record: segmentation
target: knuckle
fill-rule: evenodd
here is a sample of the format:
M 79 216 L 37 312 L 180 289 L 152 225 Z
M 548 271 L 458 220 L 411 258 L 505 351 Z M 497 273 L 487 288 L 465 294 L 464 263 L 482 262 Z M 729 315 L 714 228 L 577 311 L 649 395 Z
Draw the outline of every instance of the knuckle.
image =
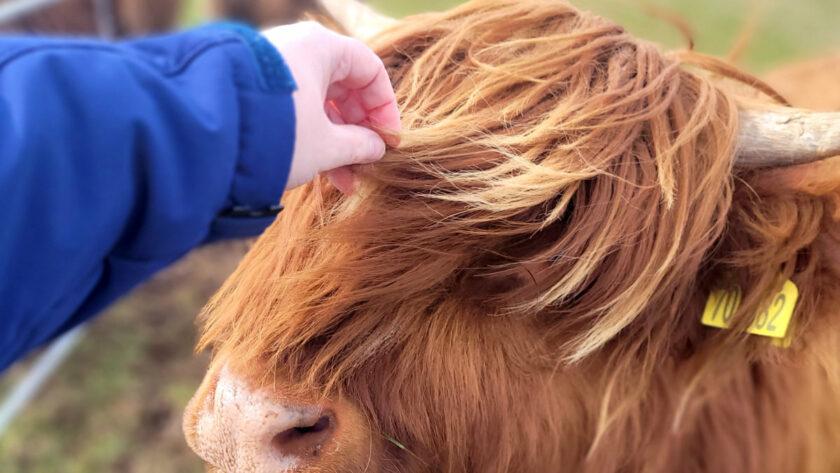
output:
M 322 28 L 320 24 L 314 21 L 308 20 L 310 21 L 305 21 L 298 23 L 298 27 L 303 31 L 312 34 L 319 32 L 321 28 Z
M 317 41 L 322 37 L 324 28 L 318 23 L 314 21 L 305 21 L 294 24 L 294 27 L 296 31 L 296 36 L 305 41 Z
M 350 154 L 350 161 L 353 163 L 357 163 L 362 161 L 368 156 L 372 153 L 373 148 L 368 140 L 364 139 L 363 136 L 357 136 L 354 142 L 352 147 L 353 149 Z

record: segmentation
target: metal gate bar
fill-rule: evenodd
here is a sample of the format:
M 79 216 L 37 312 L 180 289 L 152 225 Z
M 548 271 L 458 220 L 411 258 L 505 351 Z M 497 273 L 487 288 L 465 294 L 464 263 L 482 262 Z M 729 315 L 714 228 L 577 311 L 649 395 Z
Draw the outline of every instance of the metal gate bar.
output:
M 0 439 L 12 422 L 37 394 L 41 388 L 80 341 L 84 332 L 84 327 L 80 326 L 65 334 L 51 344 L 24 376 L 13 388 L 0 405 Z

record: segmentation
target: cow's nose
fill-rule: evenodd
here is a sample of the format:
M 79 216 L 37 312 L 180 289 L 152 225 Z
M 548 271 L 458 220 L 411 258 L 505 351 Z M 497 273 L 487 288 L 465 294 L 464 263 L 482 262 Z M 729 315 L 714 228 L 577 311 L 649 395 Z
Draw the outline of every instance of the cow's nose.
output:
M 330 409 L 319 410 L 299 411 L 300 415 L 291 417 L 289 422 L 281 427 L 287 427 L 273 436 L 271 442 L 271 447 L 279 457 L 303 458 L 319 456 L 323 447 L 331 438 L 335 431 L 335 415 Z
M 247 473 L 298 471 L 317 465 L 321 456 L 335 449 L 338 421 L 336 410 L 328 406 L 283 400 L 279 400 L 264 389 L 254 389 L 226 369 L 222 369 L 215 383 L 207 393 L 194 427 L 194 441 L 190 444 L 204 460 L 223 471 Z

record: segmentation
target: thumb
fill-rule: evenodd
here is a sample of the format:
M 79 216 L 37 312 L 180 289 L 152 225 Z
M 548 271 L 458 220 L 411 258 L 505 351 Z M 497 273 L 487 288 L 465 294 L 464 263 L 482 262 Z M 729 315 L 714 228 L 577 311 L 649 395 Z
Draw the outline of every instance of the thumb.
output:
M 331 140 L 332 156 L 330 169 L 323 169 L 326 171 L 345 166 L 356 164 L 370 163 L 381 159 L 385 152 L 385 144 L 381 136 L 371 129 L 356 125 L 336 125 L 332 125 Z

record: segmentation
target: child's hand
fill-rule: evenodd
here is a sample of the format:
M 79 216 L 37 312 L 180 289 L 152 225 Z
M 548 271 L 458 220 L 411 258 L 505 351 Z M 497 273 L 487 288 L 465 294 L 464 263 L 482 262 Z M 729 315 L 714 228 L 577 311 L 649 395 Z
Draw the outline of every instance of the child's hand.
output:
M 349 166 L 377 161 L 384 155 L 386 142 L 390 145 L 397 145 L 400 121 L 393 89 L 381 60 L 360 41 L 336 34 L 312 21 L 274 28 L 263 33 L 280 52 L 290 68 L 298 87 L 294 97 L 297 124 L 295 147 L 287 189 L 306 183 L 322 172 L 327 172 L 333 184 L 346 194 L 353 191 L 353 175 Z

